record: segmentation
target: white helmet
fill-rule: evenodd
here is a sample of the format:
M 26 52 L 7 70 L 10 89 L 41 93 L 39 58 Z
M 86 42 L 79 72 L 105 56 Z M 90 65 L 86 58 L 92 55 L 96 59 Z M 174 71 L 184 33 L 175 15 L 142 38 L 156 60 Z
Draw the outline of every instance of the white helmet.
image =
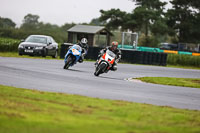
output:
M 87 44 L 88 42 L 86 38 L 82 38 L 81 41 L 82 44 Z

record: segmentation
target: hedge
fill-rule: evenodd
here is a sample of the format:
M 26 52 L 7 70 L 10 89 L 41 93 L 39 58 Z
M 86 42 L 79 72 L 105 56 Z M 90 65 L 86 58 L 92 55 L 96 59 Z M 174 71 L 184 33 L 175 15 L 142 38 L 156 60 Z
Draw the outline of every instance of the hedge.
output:
M 7 38 L 1 38 L 0 36 L 0 52 L 17 52 L 18 50 L 18 46 L 20 42 L 20 40 L 13 39 Z
M 167 63 L 169 65 L 174 65 L 189 66 L 200 67 L 200 56 L 185 55 L 181 54 L 168 54 Z

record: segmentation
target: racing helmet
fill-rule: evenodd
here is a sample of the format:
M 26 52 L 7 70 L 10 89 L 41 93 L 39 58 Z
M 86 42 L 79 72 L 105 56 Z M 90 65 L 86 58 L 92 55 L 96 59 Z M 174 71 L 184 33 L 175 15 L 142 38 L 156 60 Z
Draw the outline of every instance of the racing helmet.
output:
M 112 44 L 112 49 L 115 50 L 118 48 L 118 42 L 116 41 L 114 41 L 110 44 Z
M 89 41 L 85 38 L 82 38 L 81 40 L 81 44 L 87 44 L 88 42 Z

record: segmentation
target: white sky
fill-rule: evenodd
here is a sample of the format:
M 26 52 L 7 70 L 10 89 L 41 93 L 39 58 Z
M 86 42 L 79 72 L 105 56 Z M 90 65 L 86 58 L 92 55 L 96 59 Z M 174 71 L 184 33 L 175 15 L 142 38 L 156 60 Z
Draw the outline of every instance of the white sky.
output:
M 36 15 L 39 15 L 40 17 L 39 21 L 46 23 L 56 24 L 60 26 L 66 23 L 70 23 L 72 22 L 77 23 L 90 22 L 93 18 L 97 18 L 101 15 L 99 11 L 102 9 L 105 10 L 109 10 L 112 8 L 118 8 L 123 11 L 130 12 L 135 8 L 135 7 L 134 3 L 129 0 L 0 0 L 0 16 L 5 18 L 9 18 L 13 20 L 18 26 L 21 24 L 24 17 L 26 15 L 29 13 Z

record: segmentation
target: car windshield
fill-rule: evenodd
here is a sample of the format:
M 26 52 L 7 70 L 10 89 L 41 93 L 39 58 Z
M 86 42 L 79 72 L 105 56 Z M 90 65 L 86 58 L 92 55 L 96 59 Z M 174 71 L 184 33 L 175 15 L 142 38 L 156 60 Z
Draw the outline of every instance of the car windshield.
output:
M 47 44 L 47 38 L 45 37 L 33 36 L 28 37 L 25 41 L 26 42 L 40 43 Z

